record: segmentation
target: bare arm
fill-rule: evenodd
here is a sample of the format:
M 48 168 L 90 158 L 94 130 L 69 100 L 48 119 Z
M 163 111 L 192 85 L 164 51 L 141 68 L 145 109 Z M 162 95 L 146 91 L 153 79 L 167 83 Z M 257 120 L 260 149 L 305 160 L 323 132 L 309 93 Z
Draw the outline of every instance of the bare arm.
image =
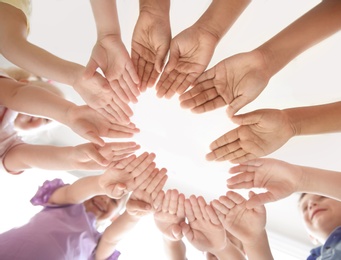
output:
M 283 110 L 288 116 L 295 133 L 295 135 L 302 135 L 317 134 L 337 132 L 341 132 L 341 123 L 340 119 L 341 109 L 341 102 L 336 102 L 334 103 L 326 104 L 314 106 L 304 107 L 291 108 Z
M 340 17 L 341 13 L 341 2 L 336 0 L 324 0 L 319 4 L 291 24 L 269 40 L 257 48 L 256 50 L 260 51 L 264 56 L 267 63 L 267 70 L 272 77 L 275 74 L 298 55 L 312 46 L 315 45 L 340 30 L 341 26 L 341 21 Z
M 98 183 L 99 176 L 88 176 L 79 179 L 70 185 L 63 186 L 55 191 L 50 197 L 48 201 L 49 203 L 54 204 L 60 205 L 67 204 L 79 204 L 92 197 L 97 195 L 101 195 L 105 194 L 105 193 Z
M 209 32 L 216 37 L 218 41 L 222 38 L 231 27 L 251 1 L 249 0 L 213 0 L 209 7 L 204 13 L 197 21 L 195 25 Z

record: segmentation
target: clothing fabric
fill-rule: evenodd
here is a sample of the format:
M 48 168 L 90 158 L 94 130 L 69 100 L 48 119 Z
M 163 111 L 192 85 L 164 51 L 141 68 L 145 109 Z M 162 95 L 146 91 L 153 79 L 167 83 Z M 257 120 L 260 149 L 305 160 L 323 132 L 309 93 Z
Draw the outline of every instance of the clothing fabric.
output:
M 9 171 L 5 168 L 4 163 L 3 161 L 8 151 L 12 148 L 16 146 L 24 143 L 22 139 L 18 135 L 16 130 L 15 129 L 14 125 L 14 121 L 18 114 L 18 112 L 9 109 L 5 107 L 0 105 L 0 162 L 1 160 L 0 166 L 0 170 L 2 170 L 12 174 L 18 174 L 22 172 L 13 172 Z M 7 74 L 0 70 L 0 78 L 3 77 L 10 78 Z
M 49 205 L 48 201 L 52 193 L 57 189 L 65 185 L 61 179 L 55 179 L 51 181 L 45 181 L 31 200 L 31 204 L 45 207 L 38 213 L 24 226 L 12 229 L 0 235 L 0 259 L 3 260 L 66 260 L 91 260 L 95 259 L 96 247 L 101 235 L 95 228 L 95 218 L 93 214 L 86 212 L 83 204 L 67 205 Z M 120 251 L 116 251 L 107 259 L 112 260 L 117 260 L 120 254 Z
M 313 249 L 310 252 L 310 256 L 306 259 L 309 260 L 337 260 L 341 259 L 341 227 L 338 227 L 332 232 L 326 241 L 324 245 L 318 247 Z
M 32 4 L 31 0 L 0 0 L 0 2 L 6 3 L 20 10 L 25 14 L 27 23 L 27 31 L 29 34 L 30 28 L 30 19 L 32 11 Z

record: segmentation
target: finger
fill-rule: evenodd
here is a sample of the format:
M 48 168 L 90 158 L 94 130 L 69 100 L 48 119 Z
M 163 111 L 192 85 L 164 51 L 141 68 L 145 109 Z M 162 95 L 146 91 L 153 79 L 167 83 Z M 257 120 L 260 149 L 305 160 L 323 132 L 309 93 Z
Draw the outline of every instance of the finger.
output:
M 154 200 L 154 199 L 159 192 L 161 191 L 165 184 L 167 180 L 168 176 L 166 175 L 166 171 L 160 171 L 154 178 L 151 184 L 147 187 L 146 191 L 152 195 L 152 200 Z
M 160 79 L 158 83 L 157 84 L 157 97 L 161 98 L 165 96 L 167 92 L 176 78 L 178 74 L 178 72 L 174 71 L 170 71 L 172 72 L 168 73 L 164 71 L 162 74 Z
M 159 211 L 161 209 L 165 195 L 164 191 L 161 190 L 154 199 L 153 202 L 153 206 L 156 211 Z
M 108 114 L 112 115 L 115 119 L 110 120 L 111 123 L 117 123 L 128 124 L 130 121 L 129 116 L 123 111 L 121 107 L 120 107 L 112 100 L 104 109 L 106 110 Z
M 249 209 L 257 208 L 267 203 L 273 202 L 276 201 L 276 200 L 270 192 L 266 192 L 264 193 L 256 194 L 249 199 L 246 203 L 246 208 Z
M 104 146 L 105 144 L 104 140 L 101 139 L 98 135 L 91 131 L 87 132 L 87 133 L 80 135 L 84 138 L 90 141 L 91 142 L 96 144 L 100 146 Z
M 165 94 L 165 98 L 170 99 L 175 94 L 182 83 L 185 80 L 186 76 L 185 74 L 177 72 L 178 71 L 173 70 L 170 74 L 169 77 L 172 81 L 171 80 L 170 85 L 166 93 Z
M 250 160 L 256 159 L 257 158 L 254 154 L 250 153 L 246 153 L 241 156 L 237 157 L 239 155 L 235 155 L 235 154 L 232 156 L 236 156 L 236 157 L 232 159 L 232 158 L 227 159 L 232 163 L 235 164 L 239 164 L 247 162 Z M 224 157 L 220 158 L 223 159 L 224 159 Z M 218 161 L 221 159 L 216 160 Z
M 190 229 L 190 225 L 184 222 L 181 222 L 180 225 L 182 229 L 182 234 L 189 240 L 187 241 L 192 241 L 194 237 L 194 234 L 191 228 Z
M 129 63 L 126 63 L 125 69 L 128 74 L 130 78 L 129 82 L 133 81 L 131 82 L 134 84 L 131 84 L 135 86 L 139 84 L 140 84 L 140 80 L 139 76 L 136 71 L 132 62 L 127 62 Z M 139 95 L 139 93 L 138 89 L 134 87 L 131 91 L 137 95 Z M 133 86 L 128 85 L 131 87 Z M 128 80 L 128 78 L 125 79 Z
M 241 148 L 238 149 L 234 151 L 232 151 L 228 154 L 221 157 L 216 160 L 217 161 L 225 161 L 227 160 L 231 162 L 232 160 L 237 161 L 238 161 L 238 159 L 245 156 L 245 158 L 254 158 L 254 156 L 252 154 L 248 153 L 244 150 Z M 233 149 L 233 148 L 234 147 L 230 148 Z
M 225 145 L 229 144 L 238 140 L 239 138 L 238 131 L 239 127 L 228 132 L 221 136 L 210 144 L 209 147 L 212 151 L 221 147 Z
M 126 185 L 122 183 L 115 183 L 117 184 L 113 184 L 109 185 L 107 189 L 109 190 L 108 194 L 110 194 L 112 198 L 116 199 L 120 199 L 121 198 L 127 193 L 126 190 Z
M 142 80 L 143 78 L 145 67 L 147 63 L 146 59 L 145 61 L 142 57 L 139 58 L 138 69 L 138 74 L 140 79 L 141 79 L 140 81 L 139 88 L 141 92 L 145 92 L 147 87 L 146 86 L 145 82 Z
M 140 200 L 130 200 L 129 203 L 130 203 L 130 207 L 133 208 L 135 213 L 144 212 L 149 212 L 151 209 L 152 208 L 150 204 L 144 201 Z
M 226 194 L 226 196 L 236 204 L 237 204 L 237 205 L 242 203 L 246 201 L 246 199 L 241 195 L 236 192 L 232 191 L 228 191 Z
M 145 90 L 148 87 L 148 83 L 151 75 L 154 68 L 154 64 L 149 62 L 147 62 L 145 66 L 144 75 L 143 73 L 142 81 L 141 85 L 143 85 Z
M 232 209 L 236 205 L 233 200 L 232 201 L 229 197 L 225 196 L 220 196 L 219 199 L 220 203 L 226 207 L 228 209 Z
M 227 114 L 229 118 L 233 117 L 239 110 L 247 104 L 249 103 L 249 100 L 243 96 L 238 96 L 229 104 L 226 110 Z
M 142 74 L 139 73 L 141 73 L 139 68 L 139 64 L 140 56 L 134 49 L 135 48 L 131 48 L 131 59 L 135 70 L 140 80 Z
M 177 213 L 178 201 L 179 192 L 175 189 L 171 191 L 169 206 L 169 210 L 168 210 L 170 214 L 175 214 Z
M 140 158 L 140 157 L 137 158 L 134 162 L 127 166 L 126 170 L 131 173 L 133 177 L 137 177 L 149 167 L 150 167 L 152 164 L 154 169 L 155 167 L 155 163 L 153 162 L 156 156 L 153 152 L 146 157 L 144 156 Z M 142 162 L 138 159 L 142 159 L 141 158 L 145 158 Z
M 200 93 L 199 93 L 191 98 L 181 101 L 180 105 L 182 108 L 189 109 L 193 109 L 195 108 L 203 105 L 219 96 L 215 88 L 212 88 L 205 90 Z
M 196 220 L 192 207 L 192 205 L 189 199 L 185 199 L 184 206 L 185 210 L 185 214 L 187 219 L 189 223 L 190 223 Z
M 233 155 L 235 151 L 236 151 L 241 148 L 240 147 L 239 143 L 236 141 L 235 142 L 229 143 L 227 144 L 214 149 L 210 153 L 206 155 L 206 159 L 209 160 L 216 160 L 221 158 L 224 157 L 224 159 L 230 158 L 231 157 L 228 157 Z
M 125 94 L 128 98 L 128 102 L 137 103 L 137 101 L 138 101 L 136 97 L 139 95 L 139 91 L 137 89 L 137 85 L 133 85 L 136 83 L 133 83 L 128 75 L 124 73 L 118 80 L 118 82 L 121 87 L 125 93 Z M 133 93 L 132 89 L 134 89 L 135 92 L 138 92 L 138 94 Z
M 94 148 L 90 150 L 88 156 L 89 156 L 91 160 L 95 161 L 96 163 L 100 165 L 105 166 L 109 165 L 110 162 L 104 157 L 103 157 L 97 149 Z
M 167 190 L 167 191 L 164 198 L 162 205 L 162 212 L 167 213 L 169 208 L 170 199 L 171 195 L 171 190 Z
M 207 204 L 205 200 L 202 196 L 199 196 L 197 199 L 197 200 L 201 214 L 203 219 L 208 220 L 209 220 L 209 218 L 205 208 Z
M 130 100 L 126 93 L 120 84 L 121 83 L 117 80 L 112 80 L 111 82 L 110 80 L 110 85 L 116 95 L 115 99 L 114 100 L 115 102 L 119 102 L 117 101 L 120 100 L 125 104 L 128 104 Z
M 207 215 L 211 222 L 215 225 L 219 225 L 221 224 L 219 219 L 218 216 L 215 211 L 212 207 L 211 205 L 206 205 L 205 210 L 207 214 Z
M 140 147 L 140 145 L 138 145 L 134 142 L 114 142 L 106 144 L 110 147 L 110 149 L 111 151 L 115 153 L 115 155 L 119 155 L 124 154 L 138 150 Z
M 154 86 L 158 79 L 160 74 L 154 69 L 153 70 L 151 74 L 147 83 L 147 87 L 151 88 L 152 87 Z
M 168 44 L 162 47 L 163 48 L 158 48 L 158 49 L 155 56 L 155 65 L 154 67 L 157 73 L 160 74 L 162 72 L 165 62 L 165 61 L 169 48 Z
M 185 218 L 185 198 L 184 194 L 180 193 L 178 197 L 177 215 L 180 218 Z
M 213 203 L 211 203 L 219 219 L 221 219 L 220 216 L 221 215 L 225 215 L 229 213 L 229 208 L 228 208 L 220 201 L 222 199 L 222 195 L 219 199 L 219 200 L 216 200 L 216 199 L 211 202 Z
M 203 216 L 197 199 L 196 196 L 192 195 L 191 194 L 190 199 L 189 197 L 191 203 L 193 212 L 196 219 L 203 219 Z
M 120 118 L 116 112 L 109 106 L 111 105 L 106 105 L 106 106 L 102 108 L 96 109 L 97 112 L 103 116 L 110 122 L 116 122 L 120 121 Z M 108 109 L 109 108 L 111 109 Z
M 148 158 L 149 158 L 150 154 L 147 152 L 145 152 L 143 153 L 137 157 L 132 161 L 128 164 L 126 164 L 125 168 L 126 168 L 125 170 L 130 173 L 134 170 L 135 170 L 135 168 L 143 162 Z M 149 166 L 147 165 L 149 164 L 145 164 L 145 167 Z M 149 163 L 151 162 L 149 161 L 148 161 Z
M 146 169 L 137 176 L 135 177 L 134 178 L 132 174 L 131 176 L 133 177 L 133 181 L 131 186 L 130 189 L 130 190 L 134 190 L 140 186 L 152 173 L 155 168 L 156 165 L 153 161 Z
M 204 104 L 197 107 L 195 107 L 192 109 L 191 110 L 192 113 L 198 113 L 196 114 L 204 113 L 210 111 L 212 111 L 218 108 L 225 106 L 226 104 L 225 100 L 220 96 L 218 96 L 213 99 L 205 103 Z
M 205 92 L 207 90 L 211 89 L 215 89 L 213 79 L 215 75 L 214 74 L 211 78 L 207 78 L 207 72 L 211 71 L 209 70 L 201 75 L 194 83 L 193 87 L 189 90 L 179 96 L 179 99 L 182 104 L 184 101 L 192 99 L 201 93 Z
M 192 74 L 187 74 L 184 80 L 182 80 L 182 81 L 178 87 L 176 91 L 179 95 L 183 94 L 192 84 L 199 75 L 198 73 L 190 73 Z
M 139 189 L 141 190 L 145 190 L 152 181 L 155 176 L 157 175 L 158 171 L 158 169 L 154 169 L 148 178 L 142 183 L 141 184 L 140 186 L 139 184 Z
M 95 60 L 91 58 L 90 59 L 88 63 L 85 68 L 84 74 L 83 75 L 83 79 L 89 79 L 94 75 L 96 71 L 99 66 Z
M 116 164 L 115 164 L 114 168 L 121 169 L 123 169 L 133 161 L 136 159 L 136 155 L 132 155 L 120 161 Z

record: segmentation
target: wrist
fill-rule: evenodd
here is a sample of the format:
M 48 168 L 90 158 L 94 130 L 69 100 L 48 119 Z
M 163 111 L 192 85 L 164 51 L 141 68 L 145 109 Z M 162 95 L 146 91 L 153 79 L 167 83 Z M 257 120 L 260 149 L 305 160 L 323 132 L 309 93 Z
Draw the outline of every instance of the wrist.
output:
M 170 0 L 140 0 L 140 14 L 143 13 L 151 14 L 152 15 L 159 16 L 163 18 L 168 17 L 169 19 L 170 5 Z

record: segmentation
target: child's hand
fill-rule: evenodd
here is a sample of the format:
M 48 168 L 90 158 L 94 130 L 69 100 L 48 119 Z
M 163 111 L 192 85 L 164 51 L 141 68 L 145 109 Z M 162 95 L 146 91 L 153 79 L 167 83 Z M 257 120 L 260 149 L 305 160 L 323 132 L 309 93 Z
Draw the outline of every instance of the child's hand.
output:
M 237 193 L 232 191 L 227 191 L 226 196 L 222 196 L 217 200 L 213 200 L 211 203 L 220 221 L 226 230 L 239 239 L 244 244 L 250 245 L 258 242 L 259 237 L 262 235 L 265 230 L 266 220 L 266 211 L 264 206 L 260 206 L 252 209 L 246 209 L 246 200 L 241 195 Z M 250 190 L 250 198 L 255 194 Z
M 257 207 L 266 203 L 273 202 L 286 197 L 297 191 L 300 184 L 303 179 L 303 174 L 301 168 L 297 166 L 278 160 L 267 158 L 260 158 L 243 163 L 231 168 L 229 172 L 233 174 L 240 173 L 234 176 L 233 176 L 227 180 L 227 187 L 231 189 L 250 188 L 265 188 L 268 192 L 256 194 L 246 202 L 246 207 L 250 209 Z
M 160 14 L 157 15 L 149 11 L 141 11 L 135 26 L 132 39 L 131 54 L 135 69 L 141 81 L 139 88 L 142 93 L 149 87 L 153 87 L 163 69 L 165 60 L 166 60 L 169 49 L 171 38 L 171 31 L 169 19 L 168 15 Z
M 151 175 L 155 168 L 155 163 L 153 162 L 155 158 L 155 154 L 146 152 L 137 157 L 132 155 L 120 161 L 112 167 L 108 169 L 100 176 L 99 181 L 99 186 L 103 189 L 107 196 L 117 199 L 121 198 L 123 196 L 129 192 L 134 190 L 142 184 Z
M 267 73 L 267 68 L 262 55 L 257 52 L 251 52 L 247 53 L 242 53 L 229 57 L 215 65 L 214 67 L 204 72 L 196 81 L 191 89 L 179 97 L 183 108 L 187 108 L 196 113 L 202 113 L 216 109 L 223 106 L 228 105 L 227 112 L 228 116 L 231 117 L 247 104 L 254 100 L 263 90 L 267 85 L 270 77 Z
M 162 189 L 168 177 L 166 174 L 167 170 L 163 168 L 164 169 L 158 170 L 160 169 L 154 169 L 153 173 L 149 176 L 147 180 L 143 183 L 136 189 L 133 191 L 126 205 L 126 211 L 131 215 L 141 217 L 146 215 L 154 211 L 154 201 L 160 199 L 163 195 Z M 144 208 L 136 207 L 136 205 L 139 201 L 147 204 L 149 206 Z
M 76 133 L 86 139 L 99 145 L 104 145 L 104 141 L 99 137 L 120 138 L 132 137 L 134 133 L 139 133 L 139 128 L 138 130 L 132 122 L 126 125 L 122 125 L 118 123 L 112 123 L 110 122 L 98 112 L 91 108 L 85 105 L 86 106 L 72 106 L 67 113 L 66 118 L 67 116 L 65 125 L 69 127 Z
M 80 95 L 86 103 L 86 104 L 97 111 L 105 117 L 112 122 L 129 123 L 130 121 L 129 117 L 133 115 L 132 109 L 128 106 L 127 102 L 122 101 L 118 95 L 111 87 L 109 82 L 101 75 L 97 72 L 93 72 L 92 76 L 87 78 L 84 77 L 85 68 L 81 66 L 81 69 L 77 72 L 74 80 L 73 87 Z
M 157 212 L 154 213 L 154 220 L 156 225 L 163 235 L 168 239 L 172 241 L 178 241 L 183 237 L 180 225 L 181 222 L 185 221 L 185 214 L 184 203 L 185 199 L 184 194 L 179 194 L 178 190 L 167 190 L 161 206 L 160 207 Z
M 122 41 L 119 36 L 109 35 L 105 35 L 104 37 L 98 40 L 94 47 L 84 75 L 85 78 L 91 78 L 95 74 L 98 67 L 101 69 L 109 82 L 112 88 L 119 98 L 121 100 L 126 103 L 132 102 L 137 103 L 137 97 L 140 93 L 137 86 L 139 83 L 139 78 L 135 70 L 131 59 Z M 128 116 L 132 115 L 130 112 Z
M 156 86 L 157 94 L 158 97 L 162 97 L 171 98 L 176 93 L 180 94 L 184 93 L 187 89 L 205 70 L 211 59 L 218 41 L 217 37 L 206 30 L 200 30 L 195 26 L 191 26 L 180 33 L 172 39 L 170 46 L 170 51 L 169 60 Z
M 79 145 L 74 147 L 69 155 L 69 157 L 74 169 L 83 170 L 96 170 L 103 169 L 107 168 L 110 163 L 120 160 L 126 157 L 136 151 L 140 146 L 133 142 L 120 142 L 122 143 L 115 142 L 107 143 L 102 147 L 92 143 L 88 143 Z
M 232 121 L 240 126 L 228 132 L 210 144 L 210 148 L 212 151 L 205 157 L 209 160 L 215 160 L 219 161 L 228 160 L 233 163 L 242 163 L 246 161 L 267 155 L 275 151 L 286 143 L 295 133 L 288 117 L 282 110 L 272 109 L 261 109 L 248 113 L 239 115 L 232 117 Z
M 205 201 L 203 197 L 195 197 L 193 194 L 190 198 L 185 200 L 185 211 L 188 224 L 184 222 L 181 223 L 182 231 L 184 235 L 191 244 L 199 250 L 214 253 L 222 250 L 226 245 L 227 240 L 226 237 L 226 232 L 224 228 L 220 223 L 219 219 L 211 219 L 207 212 L 207 208 L 210 207 Z

